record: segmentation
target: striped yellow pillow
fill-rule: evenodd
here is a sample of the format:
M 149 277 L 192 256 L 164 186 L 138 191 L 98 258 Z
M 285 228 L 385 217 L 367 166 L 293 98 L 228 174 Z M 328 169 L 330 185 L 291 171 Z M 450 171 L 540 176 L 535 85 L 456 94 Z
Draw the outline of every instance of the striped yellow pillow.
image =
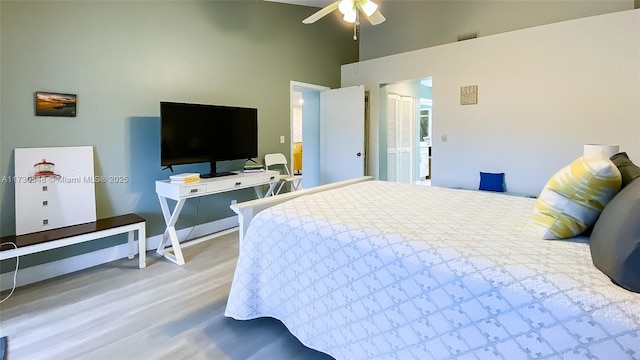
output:
M 621 176 L 620 172 L 613 162 L 601 151 L 597 151 L 584 155 L 558 171 L 549 179 L 539 196 L 535 205 L 533 217 L 535 222 L 540 228 L 541 235 L 545 239 L 560 239 L 569 238 L 580 234 L 593 225 L 606 205 L 621 188 Z

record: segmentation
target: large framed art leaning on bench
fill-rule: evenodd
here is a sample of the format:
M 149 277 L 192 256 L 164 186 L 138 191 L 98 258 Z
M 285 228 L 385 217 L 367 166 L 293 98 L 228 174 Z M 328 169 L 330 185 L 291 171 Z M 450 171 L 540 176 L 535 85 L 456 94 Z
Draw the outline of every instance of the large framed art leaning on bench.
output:
M 332 185 L 324 189 L 309 189 L 236 205 L 236 211 L 249 217 L 242 223 L 240 251 L 225 315 L 238 320 L 272 317 L 278 319 L 305 345 L 340 359 L 402 359 L 569 358 L 634 359 L 640 355 L 640 294 L 617 285 L 592 263 L 588 230 L 560 239 L 543 239 L 542 234 L 550 222 L 540 221 L 541 202 L 558 207 L 550 200 L 513 196 L 501 193 L 394 183 L 363 178 Z M 602 207 L 606 216 L 608 203 L 615 206 L 621 195 L 638 191 L 638 179 L 618 193 L 619 189 L 608 191 Z M 609 158 L 594 155 L 583 164 L 602 163 L 613 173 Z M 624 231 L 638 238 L 638 226 Z M 546 191 L 564 191 L 547 183 Z M 632 214 L 636 225 L 640 221 L 640 211 Z M 600 231 L 597 223 L 593 237 Z

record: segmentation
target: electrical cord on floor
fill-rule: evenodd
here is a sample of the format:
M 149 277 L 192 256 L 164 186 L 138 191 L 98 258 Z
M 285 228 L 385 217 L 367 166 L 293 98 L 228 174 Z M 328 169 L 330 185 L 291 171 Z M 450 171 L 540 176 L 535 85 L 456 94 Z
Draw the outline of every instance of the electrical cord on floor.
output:
M 4 299 L 0 300 L 0 304 L 7 300 L 14 292 L 16 287 L 16 283 L 17 275 L 19 264 L 19 256 L 16 256 L 16 262 L 15 269 L 13 277 L 13 283 L 11 291 Z M 0 243 L 0 247 L 4 245 L 13 245 L 15 249 L 17 249 L 17 245 L 15 243 L 11 242 L 2 242 L 4 243 Z
M 194 224 L 191 228 L 189 232 L 186 236 L 183 241 L 188 241 L 191 234 L 197 225 L 197 221 L 199 212 L 199 209 L 201 197 L 198 197 L 197 199 L 196 208 L 196 212 L 195 217 Z

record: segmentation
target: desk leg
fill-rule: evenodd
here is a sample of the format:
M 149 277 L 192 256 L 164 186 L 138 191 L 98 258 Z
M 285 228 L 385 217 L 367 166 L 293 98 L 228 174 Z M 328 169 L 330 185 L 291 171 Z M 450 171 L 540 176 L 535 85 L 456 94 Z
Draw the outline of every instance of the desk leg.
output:
M 268 197 L 272 195 L 275 188 L 278 183 L 277 181 L 275 182 L 271 182 L 269 183 L 269 187 L 263 196 L 260 190 L 262 190 L 258 187 L 254 187 L 256 194 L 257 198 L 261 198 Z
M 175 225 L 182 209 L 187 199 L 180 199 L 171 213 L 166 198 L 158 195 L 161 206 L 165 222 L 167 226 L 161 242 L 156 251 L 159 254 L 171 261 L 179 265 L 184 265 L 184 260 L 175 228 Z M 170 239 L 173 252 L 172 254 L 164 248 Z

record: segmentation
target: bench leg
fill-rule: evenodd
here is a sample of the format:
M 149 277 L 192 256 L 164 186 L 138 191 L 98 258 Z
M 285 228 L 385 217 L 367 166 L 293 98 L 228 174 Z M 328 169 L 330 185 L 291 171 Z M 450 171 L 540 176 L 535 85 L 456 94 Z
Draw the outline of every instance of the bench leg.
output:
M 129 259 L 133 259 L 135 255 L 135 251 L 134 234 L 135 230 L 133 230 L 128 232 L 128 257 Z
M 141 269 L 146 267 L 146 240 L 145 223 L 140 223 L 137 229 L 132 230 L 128 232 L 128 258 L 132 260 L 135 256 L 135 233 L 137 232 L 138 247 L 139 265 Z
M 146 236 L 145 223 L 142 223 L 140 227 L 137 232 L 138 232 L 138 239 L 139 251 L 138 249 L 139 257 L 139 268 L 141 269 L 146 267 Z

